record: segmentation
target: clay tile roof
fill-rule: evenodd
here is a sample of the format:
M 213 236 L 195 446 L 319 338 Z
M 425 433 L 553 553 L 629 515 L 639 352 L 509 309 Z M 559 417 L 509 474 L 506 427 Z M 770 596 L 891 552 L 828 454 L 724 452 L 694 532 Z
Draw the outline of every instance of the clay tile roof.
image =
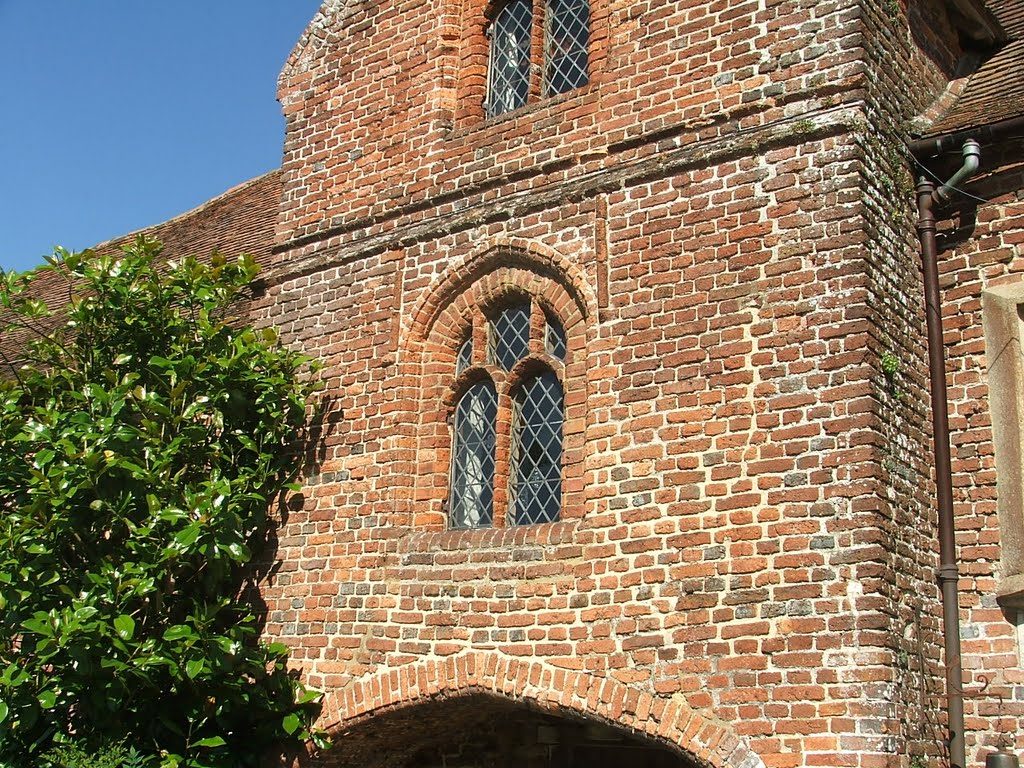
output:
M 931 137 L 999 122 L 1024 115 L 1024 0 L 987 0 L 987 8 L 1001 25 L 1010 41 L 991 56 L 964 83 L 960 94 L 945 113 L 930 126 L 925 135 Z
M 1024 3 L 1020 0 L 989 0 L 988 6 L 1009 36 L 1013 39 L 1019 39 L 1024 38 Z
M 987 60 L 967 81 L 960 96 L 948 111 L 930 127 L 926 135 L 934 136 L 993 123 L 1024 115 L 1024 37 L 1009 43 Z
M 163 245 L 162 257 L 170 260 L 192 255 L 203 259 L 216 250 L 230 259 L 244 253 L 254 257 L 263 269 L 269 265 L 281 189 L 281 171 L 276 170 L 239 185 L 192 210 L 160 224 L 110 240 L 95 246 L 93 250 L 103 253 L 116 252 L 140 235 L 159 240 Z M 42 270 L 32 284 L 32 296 L 42 300 L 54 311 L 68 302 L 68 286 L 63 277 L 49 270 Z M 0 367 L 4 359 L 17 360 L 17 350 L 23 348 L 24 338 L 14 332 L 0 337 Z
M 231 257 L 244 253 L 250 254 L 264 267 L 269 264 L 281 188 L 280 170 L 275 170 L 235 187 L 192 210 L 160 224 L 107 241 L 93 247 L 98 252 L 110 252 L 119 250 L 141 234 L 160 241 L 163 245 L 162 255 L 169 260 L 190 255 L 206 257 L 216 250 L 226 256 Z

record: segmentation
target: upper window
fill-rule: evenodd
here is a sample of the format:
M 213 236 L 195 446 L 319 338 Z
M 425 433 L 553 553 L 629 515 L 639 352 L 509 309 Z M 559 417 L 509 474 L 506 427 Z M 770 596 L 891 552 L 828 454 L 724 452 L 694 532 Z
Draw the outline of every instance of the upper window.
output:
M 586 85 L 588 78 L 589 0 L 547 0 L 545 15 L 544 79 L 543 96 L 556 95 Z
M 490 118 L 524 106 L 537 85 L 534 81 L 534 72 L 541 72 L 540 94 L 545 97 L 556 95 L 582 86 L 588 83 L 589 0 L 511 0 L 501 7 L 488 29 L 489 49 L 488 84 L 485 111 Z M 540 67 L 534 67 L 534 38 L 542 34 L 535 26 L 539 15 L 543 21 L 543 60 Z M 542 7 L 540 15 L 534 12 L 534 3 Z
M 512 0 L 499 11 L 490 29 L 490 57 L 487 106 L 488 116 L 498 115 L 525 105 L 528 96 L 530 81 L 530 63 L 532 20 L 532 0 Z
M 566 336 L 561 323 L 528 298 L 506 304 L 486 317 L 485 326 L 475 338 L 486 338 L 485 348 L 478 351 L 473 347 L 473 328 L 458 349 L 455 374 L 459 382 L 470 381 L 456 401 L 452 431 L 453 443 L 450 488 L 451 526 L 461 528 L 495 525 L 494 505 L 496 484 L 503 480 L 508 489 L 507 525 L 523 525 L 555 521 L 560 515 L 562 489 L 562 455 L 565 409 L 561 373 L 566 359 Z

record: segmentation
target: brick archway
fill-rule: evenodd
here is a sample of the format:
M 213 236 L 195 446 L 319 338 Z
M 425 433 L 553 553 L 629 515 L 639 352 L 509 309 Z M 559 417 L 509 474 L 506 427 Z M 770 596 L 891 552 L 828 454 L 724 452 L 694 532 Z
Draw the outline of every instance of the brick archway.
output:
M 542 710 L 574 714 L 599 720 L 681 749 L 701 763 L 718 768 L 763 768 L 763 762 L 727 725 L 707 719 L 680 700 L 659 697 L 610 679 L 555 667 L 538 660 L 524 660 L 494 652 L 472 651 L 445 659 L 428 660 L 394 669 L 387 669 L 353 680 L 349 685 L 326 696 L 321 721 L 329 732 L 337 733 L 363 723 L 377 715 L 437 699 L 484 694 L 516 700 Z

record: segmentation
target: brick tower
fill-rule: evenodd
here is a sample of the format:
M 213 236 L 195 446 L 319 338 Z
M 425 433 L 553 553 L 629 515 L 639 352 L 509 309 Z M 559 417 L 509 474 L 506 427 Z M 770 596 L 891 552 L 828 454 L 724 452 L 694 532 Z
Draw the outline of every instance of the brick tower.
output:
M 938 561 L 924 306 L 913 185 L 919 171 L 945 180 L 958 164 L 962 132 L 1011 121 L 1024 110 L 1013 94 L 1024 24 L 1019 3 L 924 0 L 419 0 L 327 0 L 289 59 L 278 85 L 287 131 L 274 250 L 255 314 L 320 362 L 324 405 L 303 490 L 292 499 L 264 590 L 268 633 L 292 646 L 311 683 L 327 692 L 324 719 L 337 744 L 314 764 L 432 768 L 436 766 L 945 766 L 947 722 L 941 610 L 933 573 Z M 961 590 L 968 753 L 972 765 L 1020 729 L 1015 594 L 1001 541 L 1014 509 L 996 490 L 1013 451 L 993 437 L 981 292 L 1020 279 L 1024 220 L 1021 131 L 990 132 L 971 189 L 938 212 Z

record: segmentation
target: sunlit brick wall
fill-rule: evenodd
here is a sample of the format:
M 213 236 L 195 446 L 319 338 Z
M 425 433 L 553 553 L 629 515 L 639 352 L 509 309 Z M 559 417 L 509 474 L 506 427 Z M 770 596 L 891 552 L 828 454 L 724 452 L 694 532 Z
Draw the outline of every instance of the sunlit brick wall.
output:
M 312 683 L 328 692 L 324 723 L 332 727 L 447 691 L 488 690 L 545 707 L 559 706 L 648 733 L 714 765 L 910 765 L 910 755 L 938 755 L 942 748 L 938 621 L 921 302 L 903 121 L 938 97 L 952 44 L 941 30 L 915 37 L 900 4 L 865 2 L 594 2 L 591 84 L 486 121 L 480 111 L 483 3 L 329 3 L 283 73 L 279 90 L 288 124 L 274 262 L 256 313 L 321 364 L 323 413 L 313 432 L 303 492 L 292 499 L 265 588 L 268 634 L 288 641 Z M 560 522 L 462 531 L 446 526 L 456 345 L 474 312 L 504 291 L 533 296 L 564 323 L 571 343 L 563 378 L 568 408 Z M 978 643 L 966 645 L 968 666 L 1006 652 L 1008 627 L 985 595 L 992 565 L 977 565 Z M 957 415 L 984 401 L 973 383 L 955 396 Z M 980 365 L 976 349 L 962 362 L 974 382 Z M 899 359 L 899 375 L 885 376 L 881 360 Z M 993 546 L 987 522 L 971 535 Z M 575 694 L 554 695 L 570 674 Z M 964 519 L 974 498 L 959 498 Z

